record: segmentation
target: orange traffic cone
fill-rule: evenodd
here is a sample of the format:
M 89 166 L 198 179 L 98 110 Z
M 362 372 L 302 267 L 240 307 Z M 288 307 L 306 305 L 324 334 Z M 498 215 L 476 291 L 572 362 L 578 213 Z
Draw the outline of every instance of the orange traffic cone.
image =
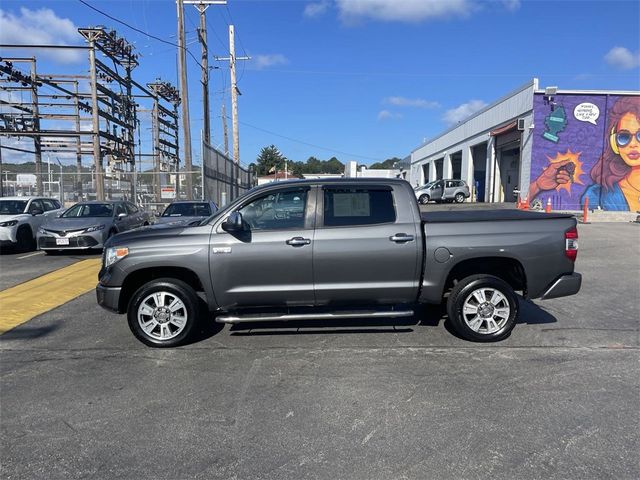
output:
M 523 209 L 525 210 L 529 210 L 529 203 L 528 196 L 526 196 L 524 202 Z
M 550 196 L 547 201 L 546 207 L 545 208 L 545 212 L 547 213 L 551 213 L 552 207 Z

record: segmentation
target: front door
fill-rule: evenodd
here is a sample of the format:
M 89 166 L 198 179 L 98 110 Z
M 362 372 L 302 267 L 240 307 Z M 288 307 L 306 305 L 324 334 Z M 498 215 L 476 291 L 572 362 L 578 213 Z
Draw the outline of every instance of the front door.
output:
M 315 213 L 315 190 L 305 187 L 282 187 L 250 198 L 238 209 L 246 225 L 246 231 L 239 234 L 226 233 L 219 225 L 212 234 L 210 253 L 211 276 L 217 303 L 223 310 L 233 310 L 239 308 L 267 306 L 312 306 L 314 302 L 313 277 L 312 273 L 313 225 Z
M 359 184 L 351 186 L 327 186 L 317 194 L 322 205 L 317 210 L 324 213 L 317 219 L 318 225 L 315 233 L 313 265 L 316 301 L 320 305 L 349 305 L 394 304 L 415 301 L 418 288 L 418 276 L 417 263 L 420 238 L 416 230 L 417 224 L 407 203 L 394 202 L 394 189 L 380 185 L 367 186 Z
M 430 199 L 436 201 L 438 200 L 442 200 L 443 195 L 444 191 L 444 180 L 438 180 L 431 188 L 431 190 Z

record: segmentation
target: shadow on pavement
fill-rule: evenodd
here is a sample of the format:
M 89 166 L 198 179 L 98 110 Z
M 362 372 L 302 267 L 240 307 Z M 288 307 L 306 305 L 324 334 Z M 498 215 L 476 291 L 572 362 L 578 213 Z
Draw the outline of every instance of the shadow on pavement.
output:
M 59 324 L 53 324 L 42 327 L 31 327 L 23 325 L 16 327 L 0 336 L 0 341 L 30 339 L 36 339 L 51 334 L 59 328 Z

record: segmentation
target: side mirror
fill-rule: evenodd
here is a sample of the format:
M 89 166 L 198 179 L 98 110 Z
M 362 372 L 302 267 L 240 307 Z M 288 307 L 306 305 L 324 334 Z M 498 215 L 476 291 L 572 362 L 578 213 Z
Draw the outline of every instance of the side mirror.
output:
M 44 213 L 44 211 L 40 209 L 36 208 L 35 208 L 30 211 L 30 212 L 32 216 L 40 215 Z
M 243 231 L 245 224 L 242 218 L 241 213 L 237 212 L 232 212 L 227 218 L 221 225 L 223 230 L 229 233 L 233 233 Z

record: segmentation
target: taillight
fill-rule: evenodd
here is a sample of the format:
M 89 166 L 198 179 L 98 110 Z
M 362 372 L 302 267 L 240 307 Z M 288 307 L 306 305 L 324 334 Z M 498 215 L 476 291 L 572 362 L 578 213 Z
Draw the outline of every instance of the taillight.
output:
M 578 232 L 575 226 L 565 232 L 565 255 L 574 262 L 577 258 L 578 248 Z

